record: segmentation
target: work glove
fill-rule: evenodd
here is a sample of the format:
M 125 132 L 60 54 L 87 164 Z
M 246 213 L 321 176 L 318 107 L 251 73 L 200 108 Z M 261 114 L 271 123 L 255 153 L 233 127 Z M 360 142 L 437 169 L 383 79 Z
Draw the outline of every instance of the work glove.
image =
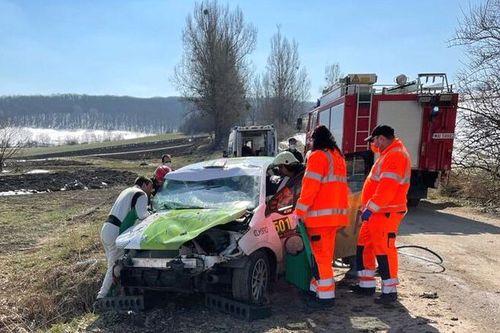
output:
M 280 182 L 281 178 L 280 176 L 274 175 L 270 177 L 270 182 L 274 184 L 278 184 Z
M 361 221 L 363 222 L 366 221 L 370 220 L 369 219 L 373 213 L 373 212 L 366 208 L 362 211 L 361 217 Z

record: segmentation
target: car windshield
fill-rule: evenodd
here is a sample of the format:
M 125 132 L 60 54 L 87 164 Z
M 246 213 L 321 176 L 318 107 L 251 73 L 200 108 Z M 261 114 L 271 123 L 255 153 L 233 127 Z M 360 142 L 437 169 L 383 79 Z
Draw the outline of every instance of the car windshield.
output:
M 226 208 L 236 204 L 239 205 L 246 204 L 249 210 L 258 206 L 260 177 L 247 175 L 238 176 L 198 181 L 177 180 L 167 179 L 162 187 L 160 192 L 153 198 L 153 207 L 156 211 L 168 209 L 212 208 Z

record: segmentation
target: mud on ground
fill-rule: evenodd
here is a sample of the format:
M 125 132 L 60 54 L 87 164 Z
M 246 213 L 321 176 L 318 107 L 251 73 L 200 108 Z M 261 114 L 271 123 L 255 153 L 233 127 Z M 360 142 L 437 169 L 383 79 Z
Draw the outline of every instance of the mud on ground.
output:
M 72 165 L 71 170 L 62 171 L 46 169 L 41 162 L 36 168 L 42 168 L 49 173 L 17 174 L 11 175 L 7 174 L 0 176 L 0 192 L 17 191 L 22 190 L 30 192 L 51 192 L 63 190 L 94 189 L 104 188 L 110 186 L 130 186 L 138 175 L 129 171 L 121 171 L 98 167 L 94 167 L 86 164 L 76 165 Z

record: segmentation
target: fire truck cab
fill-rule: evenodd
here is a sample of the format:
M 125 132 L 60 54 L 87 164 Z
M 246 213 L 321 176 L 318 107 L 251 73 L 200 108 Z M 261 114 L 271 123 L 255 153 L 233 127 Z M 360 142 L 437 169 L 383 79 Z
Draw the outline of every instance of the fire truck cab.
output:
M 404 75 L 399 75 L 396 79 L 396 85 L 377 85 L 377 74 L 350 74 L 325 91 L 319 100 L 316 107 L 308 113 L 306 132 L 306 151 L 311 148 L 313 129 L 319 125 L 325 125 L 330 129 L 346 157 L 351 187 L 354 192 L 360 190 L 364 180 L 369 172 L 374 160 L 370 147 L 364 140 L 378 124 L 386 124 L 394 128 L 396 136 L 404 142 L 411 156 L 412 168 L 411 185 L 408 197 L 408 205 L 416 206 L 421 198 L 425 198 L 429 187 L 436 188 L 440 180 L 447 176 L 451 166 L 451 162 L 458 98 L 458 94 L 453 92 L 445 73 L 421 73 L 412 82 Z

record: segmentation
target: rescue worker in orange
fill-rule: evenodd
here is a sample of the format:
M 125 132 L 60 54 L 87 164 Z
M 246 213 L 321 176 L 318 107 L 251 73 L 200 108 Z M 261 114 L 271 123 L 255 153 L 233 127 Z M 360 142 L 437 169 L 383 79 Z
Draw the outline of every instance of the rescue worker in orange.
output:
M 379 154 L 363 186 L 361 197 L 362 211 L 361 218 L 362 224 L 358 240 L 356 261 L 358 278 L 358 284 L 351 289 L 358 294 L 369 296 L 375 294 L 376 282 L 374 276 L 377 262 L 380 276 L 382 280 L 382 294 L 374 300 L 376 304 L 388 304 L 397 300 L 398 270 L 398 256 L 395 243 L 399 225 L 407 212 L 406 197 L 410 185 L 411 165 L 409 154 L 401 140 L 395 137 L 393 128 L 386 125 L 378 125 L 365 140 L 372 143 L 372 149 L 376 155 Z
M 332 263 L 334 256 L 335 240 L 337 228 L 348 225 L 348 188 L 346 174 L 346 164 L 342 153 L 336 143 L 332 134 L 324 125 L 316 127 L 312 135 L 313 141 L 313 148 L 307 163 L 300 196 L 297 202 L 295 212 L 304 222 L 311 245 L 313 255 L 317 267 L 312 267 L 313 277 L 310 283 L 310 290 L 315 293 L 314 301 L 309 305 L 316 308 L 333 306 L 335 299 L 335 284 Z

